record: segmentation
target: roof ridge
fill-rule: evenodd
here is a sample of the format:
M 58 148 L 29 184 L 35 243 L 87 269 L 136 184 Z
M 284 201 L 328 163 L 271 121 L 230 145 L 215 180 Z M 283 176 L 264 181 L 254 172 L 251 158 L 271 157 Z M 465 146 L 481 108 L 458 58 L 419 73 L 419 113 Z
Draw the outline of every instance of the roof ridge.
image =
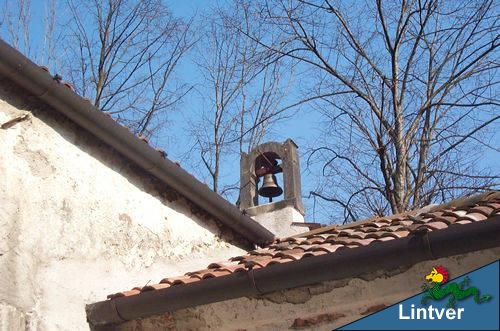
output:
M 489 201 L 495 199 L 500 199 L 500 190 L 491 190 L 483 193 L 466 196 L 455 199 L 448 202 L 437 205 L 435 204 L 430 204 L 415 210 L 407 211 L 396 214 L 385 216 L 373 216 L 365 219 L 350 223 L 341 225 L 337 224 L 330 225 L 292 236 L 294 238 L 320 234 L 334 230 L 338 230 L 347 229 L 378 220 L 386 219 L 387 220 L 391 220 L 402 217 L 417 216 L 426 213 L 433 212 L 451 207 L 455 208 L 472 206 L 481 201 Z
M 467 196 L 455 199 L 449 202 L 434 206 L 425 212 L 432 212 L 441 209 L 452 207 L 456 208 L 473 206 L 474 205 L 481 201 L 489 201 L 495 199 L 500 199 L 500 191 L 495 190 L 491 190 L 483 193 L 472 195 Z

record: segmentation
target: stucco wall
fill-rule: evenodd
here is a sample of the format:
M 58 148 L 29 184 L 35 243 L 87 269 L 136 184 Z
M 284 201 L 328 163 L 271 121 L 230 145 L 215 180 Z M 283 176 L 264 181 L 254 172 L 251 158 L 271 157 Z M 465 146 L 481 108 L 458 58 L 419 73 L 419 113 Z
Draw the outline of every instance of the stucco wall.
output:
M 449 269 L 452 279 L 499 259 L 500 248 L 496 248 L 457 256 L 419 263 L 412 266 L 391 270 L 383 270 L 359 277 L 323 283 L 291 290 L 277 292 L 254 298 L 240 298 L 181 310 L 140 320 L 128 322 L 119 326 L 118 331 L 161 330 L 326 330 L 332 330 L 422 292 L 420 286 L 425 282 L 424 278 L 435 265 L 444 265 Z
M 16 307 L 9 314 L 17 314 L 27 320 L 28 329 L 45 330 L 88 330 L 85 314 L 85 304 L 103 300 L 106 295 L 150 282 L 158 282 L 162 277 L 179 275 L 188 271 L 206 267 L 209 261 L 222 260 L 243 251 L 220 238 L 220 231 L 213 221 L 202 220 L 191 212 L 192 206 L 170 190 L 160 190 L 156 182 L 136 169 L 114 151 L 101 143 L 66 119 L 42 105 L 38 105 L 26 95 L 16 95 L 18 89 L 0 80 L 0 124 L 23 115 L 28 115 L 21 121 L 0 131 L 0 307 Z
M 300 223 L 304 223 L 304 217 L 298 210 L 291 206 L 283 206 L 285 207 L 274 209 L 270 208 L 271 210 L 264 212 L 257 213 L 256 215 L 252 216 L 256 221 L 276 235 L 276 237 L 282 238 L 299 234 L 308 231 L 306 227 L 291 225 L 295 222 Z M 260 205 L 260 206 L 252 208 L 255 209 L 264 207 L 269 205 Z M 269 206 L 273 206 L 270 203 Z

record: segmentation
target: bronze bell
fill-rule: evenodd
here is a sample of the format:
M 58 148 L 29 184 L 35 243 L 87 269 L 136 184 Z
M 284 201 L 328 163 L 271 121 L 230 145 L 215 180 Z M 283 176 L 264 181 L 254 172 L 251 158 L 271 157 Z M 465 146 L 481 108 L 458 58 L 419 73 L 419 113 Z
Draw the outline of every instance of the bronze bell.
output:
M 270 198 L 270 202 L 273 197 L 275 197 L 279 196 L 283 193 L 283 189 L 277 184 L 276 176 L 273 174 L 266 174 L 265 176 L 264 174 L 264 179 L 262 187 L 260 188 L 258 192 L 261 196 Z

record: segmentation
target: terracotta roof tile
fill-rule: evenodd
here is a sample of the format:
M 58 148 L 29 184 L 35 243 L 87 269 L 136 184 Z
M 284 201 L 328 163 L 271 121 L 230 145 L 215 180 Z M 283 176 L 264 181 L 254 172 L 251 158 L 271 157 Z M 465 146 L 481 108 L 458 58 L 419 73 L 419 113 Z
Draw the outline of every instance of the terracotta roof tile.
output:
M 138 295 L 142 292 L 167 289 L 172 286 L 190 286 L 187 284 L 203 281 L 208 278 L 215 278 L 229 275 L 238 272 L 245 272 L 252 269 L 267 268 L 275 264 L 294 263 L 302 259 L 315 257 L 327 254 L 335 254 L 341 250 L 352 249 L 374 245 L 383 245 L 384 242 L 432 231 L 439 231 L 447 228 L 486 220 L 500 214 L 500 191 L 487 194 L 483 194 L 480 199 L 473 197 L 468 200 L 460 199 L 456 205 L 450 204 L 435 206 L 423 213 L 414 212 L 397 215 L 386 218 L 376 218 L 342 226 L 326 226 L 295 236 L 275 240 L 271 246 L 251 251 L 244 255 L 236 256 L 227 261 L 211 263 L 206 269 L 187 273 L 185 276 L 165 278 L 159 283 L 109 295 L 109 299 L 134 295 Z
M 239 255 L 241 256 L 236 256 L 229 259 L 230 262 L 237 262 L 245 260 L 246 256 L 244 255 Z
M 322 250 L 319 250 L 315 251 L 306 251 L 303 256 L 303 258 L 311 257 L 316 256 L 324 255 L 330 253 L 327 251 Z
M 324 243 L 328 236 L 323 235 L 321 236 L 318 235 L 311 238 L 308 238 L 307 242 L 311 243 L 312 244 L 320 244 Z
M 487 205 L 495 209 L 496 210 L 500 210 L 500 202 L 496 203 L 490 203 Z M 482 203 L 481 205 L 483 205 Z
M 381 237 L 384 233 L 385 232 L 374 231 L 376 232 L 372 232 L 368 234 L 367 234 L 365 238 L 368 239 L 373 238 L 371 239 L 376 239 Z
M 225 265 L 226 264 L 228 263 L 226 262 L 222 262 L 222 261 L 220 262 L 214 262 L 208 265 L 207 269 L 216 269 L 221 267 Z M 187 276 L 190 273 L 186 273 Z
M 402 230 L 406 229 L 405 228 L 405 226 L 401 225 L 393 225 L 391 226 L 386 227 L 385 226 L 384 231 L 390 232 L 394 232 Z
M 220 269 L 218 270 L 213 270 L 209 272 L 207 272 L 202 275 L 202 279 L 205 279 L 218 277 L 227 275 L 232 273 L 232 271 L 226 269 L 224 270 Z
M 365 227 L 380 228 L 388 225 L 386 224 L 388 223 L 377 221 L 373 221 L 375 222 L 368 223 L 363 226 Z
M 409 234 L 424 233 L 429 231 L 428 225 L 422 224 L 413 224 L 407 227 L 408 231 L 409 229 Z
M 464 219 L 458 220 L 458 221 L 454 223 L 454 225 L 461 224 L 465 224 L 472 223 L 473 221 L 473 220 L 466 218 L 462 218 Z
M 317 247 L 317 245 L 311 244 L 302 244 L 299 246 L 297 246 L 301 249 L 305 252 L 311 251 L 309 250 L 315 247 Z
M 287 238 L 277 239 L 277 243 L 284 242 L 293 243 L 297 243 L 301 240 L 299 238 L 293 237 L 285 237 Z
M 414 223 L 412 222 L 414 221 L 408 220 L 397 220 L 397 221 L 392 223 L 392 225 L 397 225 L 408 226 Z
M 378 238 L 374 238 L 372 242 L 370 243 L 381 242 L 388 241 L 396 239 L 396 238 L 393 237 L 395 236 L 382 236 Z
M 364 227 L 359 231 L 365 232 L 363 233 L 368 233 L 377 232 L 380 230 L 375 227 L 370 227 L 366 226 Z
M 108 295 L 107 298 L 110 299 L 114 299 L 116 298 L 129 296 L 136 295 L 140 293 L 140 290 L 134 289 L 133 290 L 120 292 L 113 294 Z
M 359 231 L 355 229 L 343 229 L 338 233 L 338 237 L 350 237 L 356 235 Z M 333 235 L 331 235 L 327 237 L 327 239 L 331 237 L 333 237 Z
M 240 264 L 239 265 L 225 266 L 219 269 L 219 270 L 223 271 L 227 271 L 232 273 L 245 271 L 247 270 L 244 265 Z
M 388 239 L 385 238 L 390 238 L 397 239 L 401 237 L 397 235 L 393 232 L 382 232 L 377 240 L 387 241 Z
M 438 221 L 443 222 L 448 225 L 456 221 L 456 219 L 465 215 L 466 215 L 466 213 L 462 215 L 453 213 L 454 212 L 448 212 L 439 217 L 437 217 L 432 221 Z
M 181 276 L 179 277 L 165 278 L 160 281 L 160 283 L 164 284 L 163 283 L 172 285 L 186 284 L 194 282 L 199 281 L 199 278 L 194 276 Z
M 279 257 L 275 257 L 277 258 L 267 259 L 255 259 L 247 261 L 244 263 L 245 267 L 249 270 L 252 269 L 261 268 L 269 266 L 276 264 L 286 263 L 289 262 L 294 261 L 293 259 L 285 257 L 281 258 Z
M 298 260 L 302 258 L 304 254 L 304 250 L 298 248 L 290 250 L 280 252 L 273 256 L 276 258 L 288 258 L 294 260 Z
M 407 230 L 400 230 L 398 231 L 393 232 L 394 234 L 395 235 L 399 237 L 400 238 L 406 237 L 411 232 Z
M 463 217 L 467 217 L 475 220 L 476 221 L 481 221 L 485 220 L 490 216 L 488 215 L 484 215 L 483 213 L 475 212 L 471 212 L 473 213 L 469 213 Z
M 479 205 L 472 208 L 471 208 L 470 212 L 476 213 L 480 213 L 487 217 L 496 209 L 490 206 L 484 206 Z
M 250 255 L 265 256 L 273 256 L 273 252 L 268 249 L 259 249 L 261 250 L 257 250 L 251 251 L 249 253 Z M 276 247 L 271 247 L 275 249 L 276 250 L 286 250 L 290 248 L 289 246 L 280 246 Z
M 338 250 L 348 248 L 344 245 L 342 244 L 336 244 L 326 243 L 322 243 L 324 244 L 319 244 L 307 250 L 308 251 L 324 251 L 330 253 L 336 252 Z
M 455 209 L 457 210 L 450 210 L 446 212 L 443 214 L 443 218 L 447 216 L 449 216 L 457 218 L 463 216 L 467 214 L 467 211 L 465 210 L 461 210 Z
M 428 229 L 435 230 L 443 229 L 448 227 L 450 223 L 446 223 L 441 221 L 436 221 L 434 222 L 430 222 L 430 223 L 426 225 Z
M 149 291 L 158 290 L 170 287 L 172 285 L 164 283 L 159 283 L 161 284 L 156 284 L 144 286 L 140 291 L 140 292 L 144 292 Z

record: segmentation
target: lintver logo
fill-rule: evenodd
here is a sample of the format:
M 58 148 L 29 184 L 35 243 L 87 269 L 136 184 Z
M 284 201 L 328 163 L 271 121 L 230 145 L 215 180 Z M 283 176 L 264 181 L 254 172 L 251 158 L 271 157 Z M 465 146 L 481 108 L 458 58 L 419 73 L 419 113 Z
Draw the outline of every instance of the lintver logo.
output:
M 480 297 L 478 288 L 473 286 L 464 288 L 471 279 L 467 276 L 463 281 L 458 284 L 454 282 L 449 284 L 443 288 L 439 288 L 442 284 L 446 283 L 449 277 L 447 269 L 441 266 L 437 266 L 432 269 L 432 272 L 424 278 L 434 284 L 431 288 L 425 283 L 421 289 L 428 292 L 421 298 L 421 304 L 425 306 L 429 299 L 440 300 L 450 295 L 446 308 L 446 315 L 444 308 L 433 308 L 431 304 L 428 309 L 420 308 L 415 309 L 412 303 L 410 315 L 405 317 L 403 305 L 399 304 L 399 319 L 434 319 L 434 315 L 437 319 L 441 319 L 444 315 L 448 319 L 461 319 L 463 313 L 465 313 L 465 308 L 461 308 L 455 311 L 455 303 L 468 297 L 473 296 L 475 302 L 480 303 L 490 299 L 492 295 L 488 294 Z
M 446 306 L 448 308 L 455 308 L 455 300 L 462 300 L 471 295 L 474 295 L 474 301 L 477 303 L 490 299 L 491 295 L 487 294 L 480 298 L 478 288 L 473 286 L 465 289 L 462 288 L 471 280 L 468 276 L 461 282 L 459 284 L 455 283 L 450 283 L 441 290 L 440 285 L 444 284 L 448 279 L 448 273 L 447 269 L 441 266 L 436 266 L 429 275 L 425 276 L 428 281 L 435 284 L 431 289 L 425 283 L 422 287 L 423 290 L 427 290 L 429 294 L 424 295 L 421 302 L 424 306 L 429 298 L 439 300 L 452 293 Z

